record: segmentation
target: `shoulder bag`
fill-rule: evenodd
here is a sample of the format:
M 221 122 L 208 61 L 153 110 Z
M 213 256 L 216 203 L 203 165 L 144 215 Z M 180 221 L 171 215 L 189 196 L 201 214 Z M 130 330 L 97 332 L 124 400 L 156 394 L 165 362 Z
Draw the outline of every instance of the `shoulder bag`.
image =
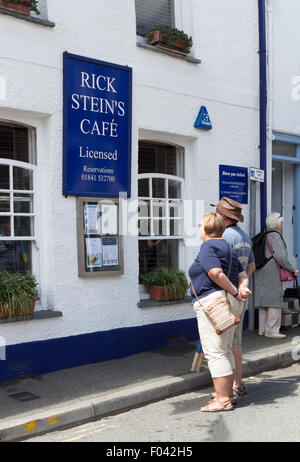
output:
M 267 236 L 265 241 L 269 251 L 273 257 L 276 264 L 279 269 L 280 273 L 280 278 L 281 282 L 285 282 L 292 281 L 294 278 L 292 273 L 288 270 L 280 266 L 280 265 L 277 261 L 274 256 L 274 252 L 271 247 L 269 243 Z
M 235 316 L 230 310 L 230 303 L 226 291 L 226 296 L 223 296 L 210 305 L 206 306 L 203 310 L 207 317 L 209 318 L 215 329 L 217 334 L 220 335 L 228 329 L 240 322 L 240 319 Z M 229 279 L 231 271 L 232 261 L 232 250 L 229 245 L 230 253 L 230 262 L 227 277 Z M 191 287 L 196 298 L 200 303 L 200 301 L 194 289 L 193 285 L 191 280 Z

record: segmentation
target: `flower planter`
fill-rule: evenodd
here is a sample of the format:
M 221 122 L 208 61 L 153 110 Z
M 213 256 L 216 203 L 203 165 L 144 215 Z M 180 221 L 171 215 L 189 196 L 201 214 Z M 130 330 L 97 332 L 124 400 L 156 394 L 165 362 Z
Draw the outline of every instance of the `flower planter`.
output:
M 32 299 L 28 308 L 28 312 L 25 316 L 20 310 L 17 309 L 13 315 L 14 316 L 9 316 L 9 314 L 3 312 L 3 304 L 0 300 L 0 318 L 5 319 L 3 318 L 16 317 L 21 317 L 33 315 L 35 307 L 36 299 Z
M 6 2 L 4 1 L 6 0 L 0 0 L 0 8 L 6 9 L 12 11 L 27 15 L 29 16 L 30 14 L 30 3 L 25 0 L 24 1 L 24 5 L 23 3 L 17 3 L 12 1 Z M 28 3 L 28 5 L 26 4 L 25 3 Z
M 171 296 L 168 297 L 166 293 L 165 287 L 161 286 L 150 286 L 149 289 L 150 298 L 157 301 L 164 301 L 179 300 L 184 298 L 185 294 L 185 292 L 178 295 L 177 297 Z
M 169 51 L 183 55 L 187 55 L 190 53 L 185 50 L 185 46 L 184 43 L 178 40 L 174 45 L 175 46 L 166 45 L 166 42 L 162 32 L 159 30 L 155 30 L 148 33 L 148 43 L 153 46 Z

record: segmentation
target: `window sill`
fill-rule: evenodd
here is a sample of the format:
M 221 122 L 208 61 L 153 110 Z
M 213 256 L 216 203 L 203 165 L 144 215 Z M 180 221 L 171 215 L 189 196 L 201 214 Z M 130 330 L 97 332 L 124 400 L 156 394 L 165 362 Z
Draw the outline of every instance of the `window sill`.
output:
M 39 310 L 41 311 L 37 311 L 32 315 L 23 317 L 7 318 L 0 319 L 0 324 L 8 323 L 21 322 L 35 320 L 49 319 L 53 318 L 62 317 L 63 313 L 59 311 L 47 310 Z
M 152 299 L 144 299 L 140 300 L 137 304 L 138 308 L 148 308 L 164 306 L 171 305 L 187 304 L 191 304 L 192 302 L 192 297 L 190 296 L 185 296 L 185 298 L 180 300 L 168 301 L 164 301 L 160 302 Z
M 33 16 L 28 16 L 24 14 L 8 10 L 0 7 L 0 14 L 11 16 L 33 23 L 48 27 L 55 27 L 55 23 L 49 21 L 45 19 L 40 18 Z
M 158 53 L 173 57 L 174 58 L 181 59 L 181 60 L 195 64 L 200 64 L 202 60 L 200 60 L 188 55 L 187 56 L 181 55 L 175 52 L 174 53 L 170 51 L 164 50 L 155 46 L 147 44 L 146 42 L 138 41 L 136 45 L 139 47 Z

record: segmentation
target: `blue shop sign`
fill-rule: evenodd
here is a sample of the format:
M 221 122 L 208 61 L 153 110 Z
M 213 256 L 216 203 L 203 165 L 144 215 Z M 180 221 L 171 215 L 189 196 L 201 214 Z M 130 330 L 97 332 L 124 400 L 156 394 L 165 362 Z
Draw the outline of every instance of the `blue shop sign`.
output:
M 212 128 L 212 124 L 206 107 L 205 106 L 201 106 L 199 113 L 195 122 L 194 125 L 195 128 L 199 128 L 205 130 L 211 130 Z
M 243 167 L 223 165 L 219 165 L 219 197 L 220 199 L 225 196 L 238 202 L 242 204 L 248 204 L 248 168 Z
M 63 138 L 63 194 L 67 195 L 107 197 L 118 197 L 121 192 L 130 196 L 131 162 L 132 94 L 132 69 L 127 67 L 78 56 L 65 52 L 63 58 L 64 85 Z

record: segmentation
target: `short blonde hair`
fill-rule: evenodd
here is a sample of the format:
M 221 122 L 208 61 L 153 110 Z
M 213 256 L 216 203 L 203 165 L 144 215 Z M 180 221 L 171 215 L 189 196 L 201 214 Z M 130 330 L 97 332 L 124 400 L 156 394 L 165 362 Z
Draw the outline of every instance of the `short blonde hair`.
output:
M 204 228 L 204 231 L 208 236 L 213 237 L 222 237 L 226 227 L 222 218 L 219 214 L 215 213 L 209 213 L 205 215 L 202 223 Z

